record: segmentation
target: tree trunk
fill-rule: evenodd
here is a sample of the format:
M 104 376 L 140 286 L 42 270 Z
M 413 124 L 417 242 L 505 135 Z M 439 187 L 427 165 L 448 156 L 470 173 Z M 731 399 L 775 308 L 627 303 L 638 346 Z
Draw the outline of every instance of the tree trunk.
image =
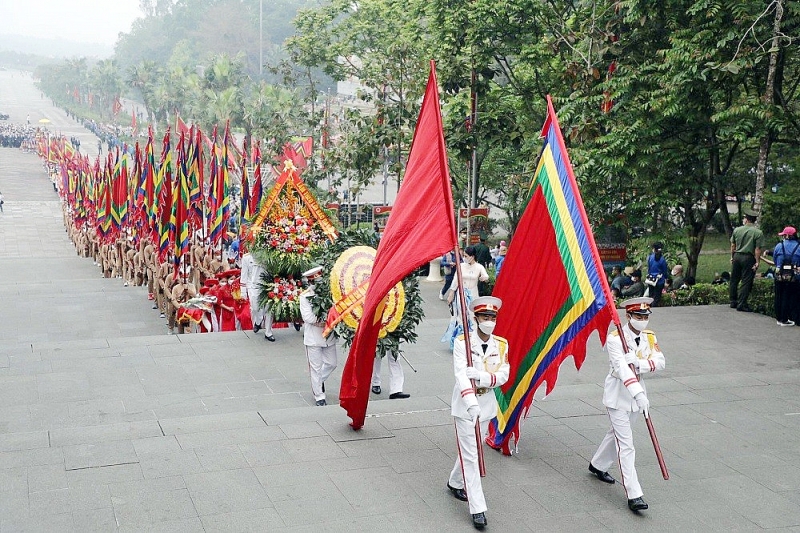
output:
M 764 104 L 769 108 L 773 105 L 774 98 L 776 69 L 779 51 L 779 45 L 781 21 L 783 14 L 783 0 L 776 0 L 775 5 L 775 14 L 773 26 L 773 36 L 770 51 L 770 56 L 765 91 L 763 99 Z M 771 144 L 772 133 L 768 127 L 761 139 L 759 150 L 758 160 L 756 168 L 756 185 L 753 209 L 759 214 L 762 208 L 767 160 Z M 768 117 L 772 114 L 768 109 Z

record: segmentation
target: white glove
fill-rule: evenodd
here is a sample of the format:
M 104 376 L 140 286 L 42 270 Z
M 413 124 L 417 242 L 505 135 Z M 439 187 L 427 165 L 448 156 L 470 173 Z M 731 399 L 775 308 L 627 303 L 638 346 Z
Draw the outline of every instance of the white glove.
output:
M 639 392 L 634 398 L 636 402 L 640 412 L 644 415 L 645 418 L 649 418 L 649 401 L 644 392 Z
M 468 408 L 468 413 L 473 424 L 476 423 L 480 414 L 480 407 L 477 405 L 473 405 Z
M 633 364 L 638 367 L 638 359 L 636 355 L 633 351 L 630 351 L 625 354 L 625 362 L 628 364 Z
M 481 379 L 480 378 L 480 371 L 479 371 L 473 367 L 468 366 L 467 368 L 466 366 L 466 374 L 467 378 L 477 380 Z

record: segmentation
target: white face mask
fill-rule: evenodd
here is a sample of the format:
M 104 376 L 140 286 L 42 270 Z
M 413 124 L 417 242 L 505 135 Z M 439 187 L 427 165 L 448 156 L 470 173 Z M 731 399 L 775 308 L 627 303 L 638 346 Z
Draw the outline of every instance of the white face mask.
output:
M 649 321 L 648 319 L 644 320 L 640 320 L 634 319 L 631 318 L 629 322 L 631 327 L 641 332 L 647 328 Z
M 491 335 L 495 329 L 496 323 L 495 321 L 485 321 L 478 324 L 479 329 L 486 335 Z

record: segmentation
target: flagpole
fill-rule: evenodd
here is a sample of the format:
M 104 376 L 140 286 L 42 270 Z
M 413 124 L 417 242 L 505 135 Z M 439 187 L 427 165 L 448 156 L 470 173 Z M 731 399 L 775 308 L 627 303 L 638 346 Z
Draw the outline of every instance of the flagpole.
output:
M 466 360 L 467 366 L 472 367 L 471 347 L 469 325 L 466 306 L 466 299 L 465 295 L 461 269 L 461 253 L 460 246 L 457 238 L 455 241 L 456 273 L 458 284 L 457 294 L 459 299 L 459 304 L 464 334 Z M 481 477 L 485 477 L 486 475 L 481 433 L 480 426 L 480 416 L 475 422 L 475 436 L 477 443 L 477 448 L 479 471 Z M 476 385 L 475 380 L 470 379 L 474 394 L 477 396 Z

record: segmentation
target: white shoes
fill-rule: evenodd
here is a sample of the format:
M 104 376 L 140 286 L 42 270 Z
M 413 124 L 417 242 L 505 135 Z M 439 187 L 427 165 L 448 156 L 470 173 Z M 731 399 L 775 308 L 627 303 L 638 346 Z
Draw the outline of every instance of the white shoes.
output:
M 785 322 L 777 321 L 777 325 L 780 326 L 794 326 L 795 324 L 795 322 L 787 319 Z

